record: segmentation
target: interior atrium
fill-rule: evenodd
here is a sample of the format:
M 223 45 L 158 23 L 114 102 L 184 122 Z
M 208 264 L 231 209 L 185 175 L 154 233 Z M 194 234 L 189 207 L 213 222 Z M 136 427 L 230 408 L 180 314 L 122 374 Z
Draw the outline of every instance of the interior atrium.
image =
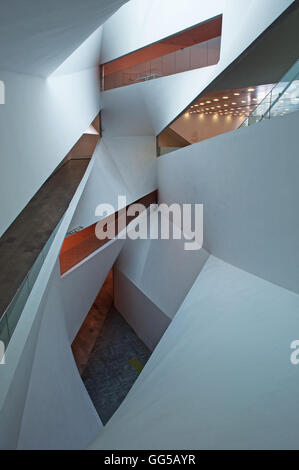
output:
M 299 450 L 299 373 L 299 157 L 299 4 L 292 0 L 83 0 L 13 0 L 1 3 L 0 26 L 0 202 L 0 450 L 85 450 L 134 452 L 159 450 L 164 452 L 218 450 Z

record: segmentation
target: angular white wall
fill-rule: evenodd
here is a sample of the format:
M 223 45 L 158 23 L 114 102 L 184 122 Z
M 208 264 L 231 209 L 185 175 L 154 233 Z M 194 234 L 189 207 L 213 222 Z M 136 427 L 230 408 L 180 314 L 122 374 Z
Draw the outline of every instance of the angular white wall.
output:
M 26 11 L 18 4 L 13 12 L 12 3 L 3 11 L 0 35 L 5 35 L 0 47 L 1 63 L 0 79 L 5 83 L 5 104 L 0 106 L 0 147 L 2 156 L 0 182 L 0 196 L 3 203 L 1 208 L 0 237 L 82 135 L 98 113 L 101 106 L 98 79 L 98 66 L 101 44 L 101 23 L 125 2 L 121 0 L 106 0 L 82 2 L 64 2 L 64 6 L 55 1 L 47 11 L 38 7 L 30 0 L 26 6 Z M 13 31 L 14 37 L 9 39 Z
M 251 45 L 253 41 L 259 37 L 293 2 L 293 0 L 266 0 L 261 3 L 259 0 L 250 0 L 245 3 L 238 0 L 213 0 L 209 2 L 199 2 L 195 0 L 178 1 L 166 0 L 162 3 L 158 0 L 132 0 L 108 20 L 104 25 L 101 58 L 102 64 L 138 49 L 170 35 L 221 14 L 223 15 L 223 24 L 220 59 L 217 65 L 190 71 L 150 81 L 140 84 L 124 87 L 124 91 L 112 90 L 103 93 L 103 100 L 107 99 L 110 104 L 107 114 L 107 132 L 113 132 L 109 118 L 112 113 L 118 113 L 117 124 L 121 132 L 132 131 L 135 125 L 138 132 L 141 125 L 144 133 L 144 126 L 152 127 L 156 136 L 172 121 L 217 77 Z M 134 112 L 127 115 L 127 103 L 124 96 L 133 96 L 135 92 L 136 102 L 132 100 Z M 106 118 L 104 108 L 103 119 Z M 115 95 L 115 102 L 113 107 L 113 99 Z
M 114 300 L 116 308 L 124 317 L 137 334 L 148 347 L 153 350 L 176 313 L 200 271 L 208 258 L 208 253 L 202 249 L 194 251 L 183 250 L 185 241 L 180 231 L 181 239 L 162 240 L 160 235 L 158 239 L 127 239 L 115 266 L 115 277 Z M 158 217 L 152 218 L 153 214 L 158 212 L 149 210 L 140 215 L 137 220 L 129 225 L 128 236 L 135 231 L 134 226 L 138 223 L 142 224 L 142 220 L 146 220 L 147 228 L 155 232 L 159 226 Z M 171 234 L 174 230 L 174 225 L 168 220 Z M 165 224 L 167 216 L 161 216 Z
M 297 177 L 299 173 L 298 148 L 298 133 L 299 113 L 294 113 L 287 116 L 267 121 L 204 141 L 163 156 L 158 159 L 158 181 L 160 202 L 199 203 L 204 204 L 204 246 L 209 252 L 234 265 L 274 283 L 299 293 L 299 226 L 297 212 L 299 193 Z
M 156 163 L 156 139 L 152 136 L 130 136 L 126 137 L 103 137 L 98 144 L 94 154 L 94 166 L 71 223 L 70 229 L 80 226 L 86 227 L 98 221 L 101 218 L 95 215 L 95 211 L 98 205 L 104 203 L 112 204 L 116 212 L 118 209 L 118 196 L 125 196 L 127 205 L 156 190 L 157 186 Z
M 208 450 L 227 449 L 298 449 L 298 421 L 297 416 L 299 379 L 298 368 L 290 363 L 290 343 L 298 337 L 299 320 L 298 316 L 299 296 L 236 268 L 216 258 L 211 256 L 203 268 L 180 309 L 137 380 L 122 404 L 89 448 L 96 449 L 204 449 Z

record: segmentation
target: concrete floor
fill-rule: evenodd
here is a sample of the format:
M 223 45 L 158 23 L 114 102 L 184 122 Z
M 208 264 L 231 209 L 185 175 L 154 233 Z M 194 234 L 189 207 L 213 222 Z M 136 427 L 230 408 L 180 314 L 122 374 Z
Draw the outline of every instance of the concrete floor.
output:
M 106 318 L 113 305 L 113 271 L 111 270 L 106 279 L 100 291 L 78 333 L 72 344 L 72 350 L 76 364 L 81 375 L 82 375 L 87 364 L 91 353 L 94 347 L 98 337 L 103 327 Z
M 82 379 L 97 411 L 103 423 L 106 424 L 125 398 L 138 376 L 142 368 L 150 357 L 150 352 L 118 312 L 113 307 L 108 314 L 88 360 L 87 364 L 82 375 Z
M 66 210 L 85 171 L 89 163 L 89 159 L 82 159 L 80 160 L 70 160 L 51 176 L 44 184 L 0 239 L 0 258 L 1 262 L 0 281 L 0 317 L 7 307 L 53 231 Z
M 83 381 L 98 413 L 103 423 L 107 422 L 119 406 L 129 391 L 151 354 L 147 347 L 141 341 L 119 313 L 113 307 L 114 288 L 113 283 L 113 270 L 111 270 L 106 279 L 96 299 L 72 344 L 72 349 L 75 360 Z

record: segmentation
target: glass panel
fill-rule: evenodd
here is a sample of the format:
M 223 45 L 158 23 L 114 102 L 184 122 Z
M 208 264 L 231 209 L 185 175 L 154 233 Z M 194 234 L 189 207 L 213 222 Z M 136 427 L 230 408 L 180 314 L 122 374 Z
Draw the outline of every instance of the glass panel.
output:
M 6 311 L 7 318 L 8 322 L 8 326 L 11 337 L 12 335 L 21 315 L 30 292 L 28 279 L 27 276 L 21 287 Z
M 107 90 L 140 82 L 187 71 L 216 64 L 219 60 L 220 56 L 221 37 L 222 29 L 222 14 L 204 23 L 200 24 L 171 36 L 107 63 L 101 66 L 101 86 L 102 90 Z
M 245 127 L 265 119 L 270 119 L 283 116 L 298 111 L 299 109 L 299 61 L 297 61 L 260 104 L 249 116 L 242 124 L 240 127 Z
M 208 42 L 204 42 L 206 43 L 201 43 L 190 47 L 191 56 L 191 60 L 190 69 L 202 68 L 208 65 Z
M 9 341 L 9 340 L 13 333 L 21 315 L 27 300 L 42 266 L 46 255 L 50 248 L 61 222 L 59 223 L 51 235 L 43 249 L 23 282 L 17 292 L 10 304 L 6 310 L 4 315 L 0 321 L 0 340 L 4 341 L 6 347 Z
M 9 342 L 9 333 L 8 328 L 6 315 L 4 314 L 1 319 L 0 322 L 0 342 L 1 340 L 4 344 L 6 349 Z M 1 358 L 3 357 L 0 357 L 0 364 L 1 362 Z M 0 350 L 0 356 L 1 354 L 1 348 Z
M 208 61 L 207 65 L 212 65 L 218 63 L 220 56 L 220 45 L 221 39 L 220 37 L 209 40 L 207 43 L 208 55 Z

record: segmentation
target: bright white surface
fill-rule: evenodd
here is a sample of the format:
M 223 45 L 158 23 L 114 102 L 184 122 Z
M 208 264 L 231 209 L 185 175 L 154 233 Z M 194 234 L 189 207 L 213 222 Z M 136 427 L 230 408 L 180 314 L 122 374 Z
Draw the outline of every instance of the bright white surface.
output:
M 181 304 L 207 259 L 208 255 L 205 250 L 189 251 L 184 250 L 185 239 L 177 240 L 150 239 L 142 240 L 132 240 L 128 238 L 116 264 L 117 269 L 131 281 L 167 316 L 172 319 Z M 170 233 L 173 229 L 173 225 L 170 221 Z M 150 223 L 157 226 L 156 220 Z M 125 303 L 123 307 L 125 310 Z
M 64 310 L 60 292 L 60 270 L 59 261 L 57 261 L 53 278 L 49 285 L 46 305 L 43 313 L 43 317 L 39 331 L 38 338 L 22 420 L 21 428 L 18 440 L 18 449 L 82 449 L 88 442 L 88 436 L 94 436 L 102 427 L 101 422 L 85 388 L 74 360 L 65 319 Z M 82 294 L 77 289 L 72 295 L 81 298 Z
M 250 0 L 244 3 L 237 0 L 212 0 L 208 2 L 200 2 L 196 0 L 177 1 L 169 0 L 142 0 L 132 0 L 105 23 L 103 30 L 101 62 L 105 62 L 121 56 L 176 32 L 223 13 L 223 25 L 220 60 L 217 65 L 190 71 L 126 87 L 122 90 L 112 90 L 103 93 L 103 101 L 107 100 L 110 105 L 108 111 L 103 113 L 103 122 L 109 132 L 113 132 L 113 121 L 115 125 L 115 131 L 121 134 L 132 133 L 135 126 L 137 133 L 150 134 L 152 127 L 156 135 L 160 132 L 223 71 L 291 4 L 294 0 Z M 131 97 L 132 109 L 128 111 L 127 97 L 135 94 L 134 101 Z
M 297 214 L 299 196 L 298 177 L 299 171 L 298 148 L 298 131 L 299 113 L 294 113 L 287 116 L 267 121 L 204 141 L 163 156 L 158 159 L 158 172 L 159 202 L 200 203 L 204 204 L 204 247 L 211 253 L 234 265 L 254 274 L 298 293 L 299 265 L 299 226 Z
M 127 322 L 136 333 L 137 335 L 152 352 L 160 340 L 172 319 L 168 316 L 155 305 L 146 294 L 118 269 L 114 267 L 114 304 L 117 311 L 121 313 Z
M 65 315 L 66 329 L 69 342 L 71 343 L 74 339 L 100 290 L 108 274 L 124 244 L 125 240 L 111 240 L 109 243 L 99 249 L 63 275 L 61 279 L 61 293 Z
M 127 204 L 134 202 L 143 196 L 154 191 L 157 187 L 156 172 L 156 142 L 153 136 L 139 136 L 135 137 L 103 137 L 98 144 L 94 154 L 95 163 L 81 199 L 79 203 L 70 227 L 71 229 L 78 226 L 86 227 L 94 223 L 100 219 L 95 216 L 95 210 L 98 205 L 102 203 L 112 204 L 116 211 L 118 210 L 118 196 L 126 196 Z
M 56 69 L 50 76 L 68 75 L 69 74 L 75 73 L 81 70 L 89 69 L 95 67 L 99 66 L 99 61 L 100 47 L 102 36 L 102 26 L 101 26 L 95 31 Z
M 0 197 L 3 202 L 1 209 L 0 236 L 4 232 L 58 165 L 65 157 L 93 120 L 100 110 L 100 98 L 98 78 L 98 62 L 100 53 L 102 30 L 100 26 L 107 17 L 123 4 L 124 0 L 88 0 L 84 2 L 77 0 L 55 0 L 46 8 L 40 3 L 28 0 L 25 5 L 23 1 L 14 0 L 7 5 L 2 5 L 0 23 L 0 46 L 1 66 L 0 79 L 5 83 L 6 97 L 5 105 L 0 107 L 0 131 L 1 153 L 4 156 L 0 178 Z M 47 76 L 56 70 L 56 74 L 46 80 L 33 75 Z M 6 69 L 24 73 L 13 73 L 5 71 Z
M 274 449 L 298 449 L 298 393 L 299 381 L 298 368 L 290 363 L 291 344 L 299 327 L 299 296 L 231 266 L 211 256 L 200 273 L 186 299 L 139 377 L 123 403 L 92 445 L 92 449 Z
M 89 175 L 93 165 L 93 159 L 89 165 L 66 212 L 39 274 L 28 299 L 10 342 L 6 351 L 6 366 L 0 368 L 0 449 L 16 449 L 17 447 L 25 403 L 39 334 L 39 330 L 47 303 L 48 286 L 55 275 L 54 271 L 58 255 L 73 214 Z
M 42 79 L 25 75 L 14 74 L 5 72 L 0 74 L 6 85 L 6 104 L 0 107 L 0 132 L 1 152 L 3 156 L 0 178 L 0 196 L 2 203 L 1 210 L 0 235 L 4 232 L 70 150 L 99 112 L 100 102 L 97 80 L 96 69 L 89 69 L 75 74 L 50 79 L 46 81 Z
M 72 354 L 71 345 L 118 254 L 125 240 L 116 240 L 101 248 L 67 273 L 61 279 L 59 261 L 57 261 L 53 280 L 50 285 L 45 309 L 39 333 L 38 341 L 22 421 L 22 425 L 17 448 L 24 449 L 83 449 L 96 434 L 102 426 L 101 422 L 85 388 L 80 376 Z
M 44 2 L 38 2 L 34 0 L 12 0 L 8 2 L 1 2 L 0 33 L 0 47 L 1 69 L 30 75 L 47 76 L 51 73 L 112 14 L 127 0 L 52 0 L 45 6 Z
M 196 251 L 184 251 L 184 240 L 153 240 L 147 239 L 132 240 L 128 237 L 115 266 L 114 273 L 114 301 L 116 307 L 143 342 L 152 350 L 155 348 L 188 292 L 198 274 L 204 265 L 209 255 L 203 249 Z M 153 229 L 157 226 L 158 219 L 149 221 L 149 210 L 140 215 L 138 221 L 147 220 L 147 225 Z M 132 222 L 128 229 L 129 233 L 134 230 Z M 173 226 L 170 222 L 170 234 L 173 230 Z
M 41 449 L 83 449 L 96 434 L 102 426 L 101 422 L 82 382 L 71 351 L 71 343 L 101 287 L 125 240 L 114 240 L 94 253 L 68 272 L 61 279 L 58 257 L 61 245 L 68 229 L 71 218 L 93 166 L 93 158 L 71 202 L 36 281 L 6 352 L 7 365 L 0 369 L 1 378 L 0 385 L 0 448 Z
M 101 55 L 101 62 L 104 63 L 124 55 L 197 24 L 222 13 L 224 0 L 213 0 L 207 3 L 196 0 L 187 0 L 183 2 L 179 0 L 137 0 L 131 0 L 110 18 L 105 24 Z

